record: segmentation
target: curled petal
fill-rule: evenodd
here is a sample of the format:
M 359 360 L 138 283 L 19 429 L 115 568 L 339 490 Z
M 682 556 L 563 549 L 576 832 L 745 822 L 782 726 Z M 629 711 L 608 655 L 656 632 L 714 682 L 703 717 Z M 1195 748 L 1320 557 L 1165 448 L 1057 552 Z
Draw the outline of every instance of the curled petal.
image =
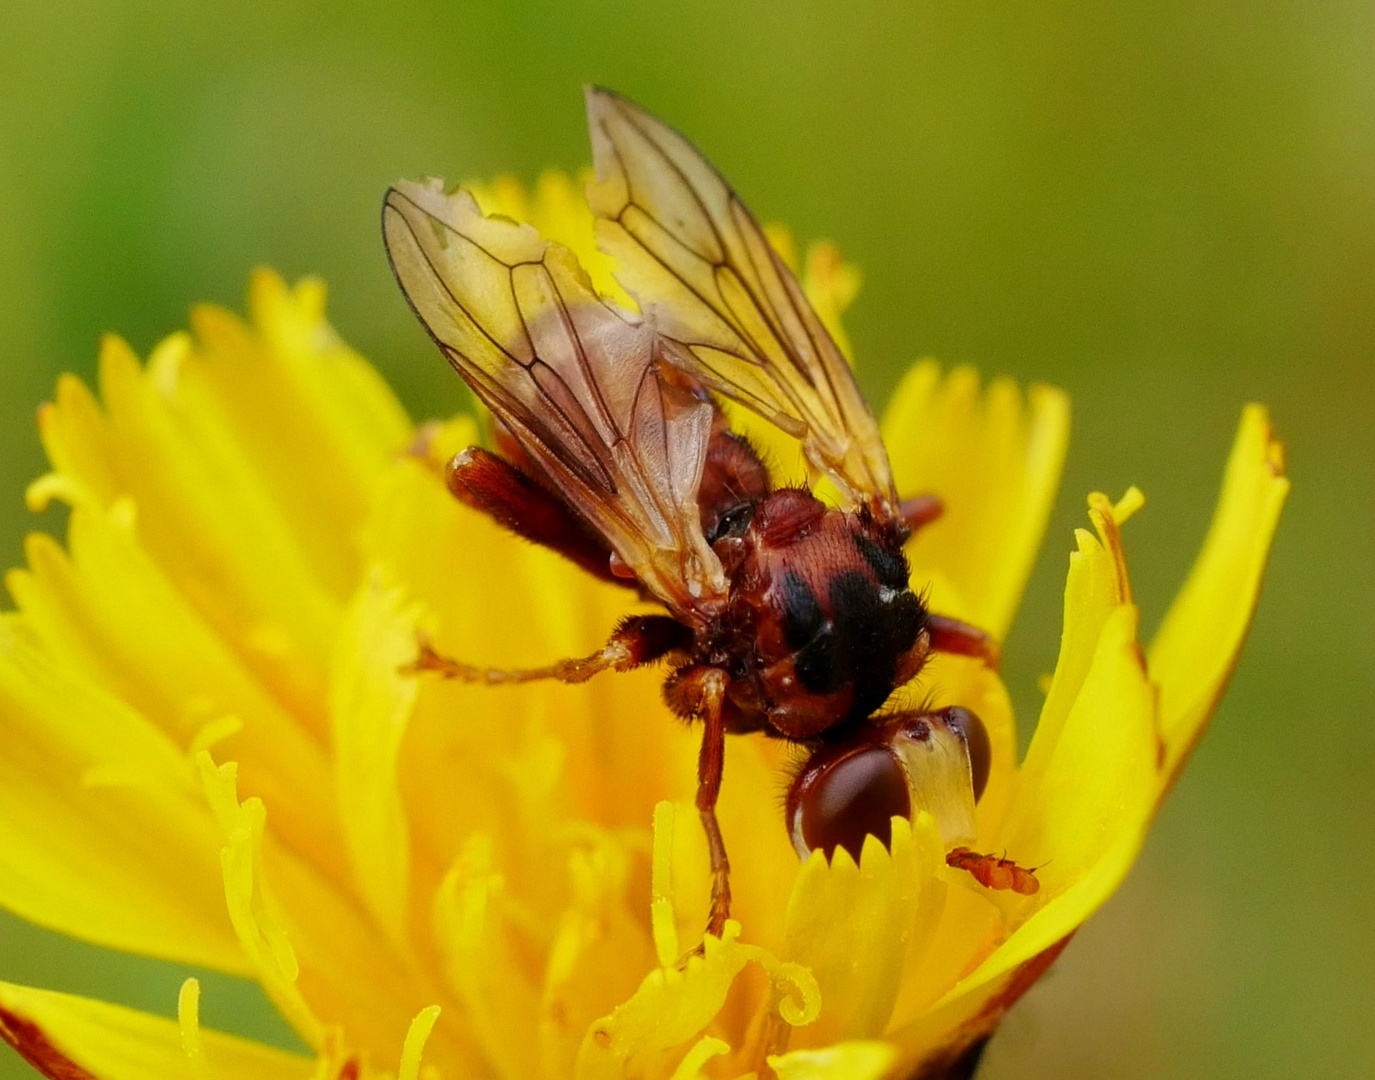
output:
M 721 938 L 705 937 L 703 954 L 690 956 L 683 967 L 655 968 L 631 998 L 589 1029 L 578 1056 L 575 1074 L 580 1080 L 653 1074 L 689 1040 L 695 1037 L 718 1015 L 736 978 L 749 963 L 759 963 L 769 977 L 772 990 L 770 997 L 783 1021 L 795 1027 L 814 1022 L 820 1007 L 820 993 L 814 978 L 804 966 L 781 962 L 761 948 L 740 943 L 741 924 L 729 920 Z

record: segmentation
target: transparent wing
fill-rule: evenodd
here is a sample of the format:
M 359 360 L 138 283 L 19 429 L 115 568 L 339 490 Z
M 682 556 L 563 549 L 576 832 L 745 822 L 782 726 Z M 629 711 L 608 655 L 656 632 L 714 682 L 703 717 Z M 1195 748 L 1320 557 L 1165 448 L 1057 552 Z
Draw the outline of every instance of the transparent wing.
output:
M 588 88 L 587 103 L 597 179 L 588 189 L 600 246 L 617 261 L 617 279 L 634 295 L 654 328 L 680 345 L 666 350 L 666 356 L 713 390 L 745 405 L 798 439 L 812 467 L 833 479 L 853 505 L 863 504 L 891 519 L 897 502 L 889 463 L 875 419 L 864 402 L 846 360 L 807 301 L 796 279 L 767 241 L 763 231 L 727 183 L 685 138 L 625 99 L 602 89 Z
M 384 236 L 391 264 L 407 299 L 452 365 L 545 473 L 558 493 L 608 544 L 646 587 L 681 618 L 695 623 L 723 600 L 728 589 L 721 567 L 702 534 L 696 500 L 712 422 L 711 400 L 675 371 L 656 362 L 656 337 L 648 326 L 599 299 L 572 253 L 543 239 L 531 226 L 483 216 L 468 192 L 445 193 L 439 180 L 399 183 L 388 192 L 383 209 Z

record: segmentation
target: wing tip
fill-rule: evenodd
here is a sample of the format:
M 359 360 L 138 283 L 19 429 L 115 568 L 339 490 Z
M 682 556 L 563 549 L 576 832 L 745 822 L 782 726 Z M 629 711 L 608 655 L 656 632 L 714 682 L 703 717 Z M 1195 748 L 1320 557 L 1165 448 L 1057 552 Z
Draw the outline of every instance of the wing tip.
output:
M 601 121 L 610 114 L 617 113 L 625 120 L 641 123 L 648 121 L 661 124 L 653 115 L 629 97 L 613 89 L 598 84 L 588 83 L 583 87 L 588 123 L 595 142 L 597 130 Z
M 632 104 L 626 96 L 613 89 L 597 83 L 585 83 L 582 88 L 589 112 L 604 103 L 611 104 L 617 104 L 621 103 Z
M 393 213 L 401 213 L 401 201 L 406 198 L 396 183 L 387 187 L 381 203 L 381 214 L 385 222 L 389 211 Z

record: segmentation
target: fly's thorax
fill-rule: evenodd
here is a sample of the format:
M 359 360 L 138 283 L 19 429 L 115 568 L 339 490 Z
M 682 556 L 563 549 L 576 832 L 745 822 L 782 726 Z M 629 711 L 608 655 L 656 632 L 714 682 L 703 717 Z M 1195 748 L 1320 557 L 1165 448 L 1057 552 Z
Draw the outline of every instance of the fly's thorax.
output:
M 751 692 L 776 732 L 792 738 L 811 738 L 848 719 L 865 717 L 881 706 L 894 688 L 914 676 L 926 653 L 925 609 L 908 584 L 908 567 L 900 547 L 863 516 L 828 508 L 808 492 L 785 488 L 769 494 L 758 506 L 744 538 L 744 559 L 735 580 L 733 604 L 741 624 L 751 625 Z

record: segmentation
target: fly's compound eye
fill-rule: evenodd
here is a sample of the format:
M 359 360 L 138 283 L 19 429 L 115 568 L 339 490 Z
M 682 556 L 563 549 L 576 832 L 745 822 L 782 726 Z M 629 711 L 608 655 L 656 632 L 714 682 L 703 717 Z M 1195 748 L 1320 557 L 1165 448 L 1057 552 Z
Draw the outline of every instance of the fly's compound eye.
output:
M 887 846 L 891 838 L 891 817 L 909 817 L 910 805 L 907 777 L 895 754 L 885 746 L 869 745 L 839 753 L 825 749 L 813 755 L 794 781 L 786 801 L 793 843 L 801 858 L 819 847 L 830 858 L 837 847 L 844 848 L 858 863 L 866 836 L 873 835 Z
M 962 707 L 952 707 L 941 711 L 941 715 L 947 727 L 963 740 L 968 751 L 974 799 L 976 803 L 980 800 L 988 781 L 991 762 L 991 744 L 986 728 L 977 715 Z

